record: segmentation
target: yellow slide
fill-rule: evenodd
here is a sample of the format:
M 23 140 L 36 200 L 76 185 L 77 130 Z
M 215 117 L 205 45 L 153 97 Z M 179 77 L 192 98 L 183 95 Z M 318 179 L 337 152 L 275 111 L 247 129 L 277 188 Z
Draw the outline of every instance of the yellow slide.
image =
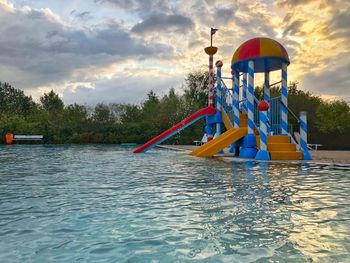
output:
M 247 135 L 247 127 L 243 127 L 239 128 L 232 128 L 228 130 L 221 135 L 212 140 L 197 148 L 189 154 L 191 155 L 201 157 L 211 157 L 223 149 L 227 147 L 231 144 Z
M 231 129 L 232 128 L 233 128 L 232 122 L 231 121 L 225 110 L 222 110 L 221 112 L 222 120 L 227 130 Z

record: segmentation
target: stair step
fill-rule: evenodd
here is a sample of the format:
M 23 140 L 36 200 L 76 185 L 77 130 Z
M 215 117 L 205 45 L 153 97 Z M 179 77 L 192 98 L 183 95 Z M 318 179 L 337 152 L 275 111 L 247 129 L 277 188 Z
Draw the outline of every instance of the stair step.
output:
M 302 152 L 298 151 L 271 151 L 270 154 L 271 160 L 302 160 Z
M 296 151 L 296 145 L 291 143 L 271 143 L 267 145 L 268 151 Z
M 246 119 L 247 121 L 248 117 L 247 114 L 240 114 L 240 119 Z
M 273 143 L 290 143 L 290 137 L 288 136 L 278 135 L 274 135 L 272 136 L 268 136 L 267 138 L 267 142 L 268 144 Z
M 268 150 L 270 151 L 296 151 L 296 145 L 290 142 L 290 140 L 288 136 L 269 136 L 267 137 L 267 141 L 268 149 L 270 147 L 272 148 Z M 258 134 L 256 137 L 256 144 L 259 149 L 260 147 L 260 137 Z M 274 146 L 269 146 L 272 145 Z
M 290 137 L 288 136 L 275 135 L 271 136 L 267 136 L 267 144 L 278 143 L 289 143 L 287 144 L 291 143 L 290 141 Z M 260 137 L 258 134 L 256 137 L 256 143 L 259 147 L 260 143 Z

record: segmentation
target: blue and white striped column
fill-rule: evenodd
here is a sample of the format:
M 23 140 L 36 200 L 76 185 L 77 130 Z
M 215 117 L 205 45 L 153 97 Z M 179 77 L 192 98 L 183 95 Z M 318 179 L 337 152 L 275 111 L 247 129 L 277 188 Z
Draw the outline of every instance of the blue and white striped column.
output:
M 249 61 L 248 64 L 248 87 L 247 98 L 248 118 L 248 134 L 254 134 L 254 61 Z
M 257 154 L 256 157 L 256 159 L 261 160 L 270 160 L 270 156 L 268 151 L 267 148 L 267 136 L 268 134 L 267 111 L 260 111 L 260 127 L 259 131 L 260 137 L 260 149 Z
M 236 70 L 234 72 L 234 79 L 233 98 L 233 104 L 234 122 L 234 128 L 239 128 L 240 124 L 240 120 L 239 99 L 239 72 L 240 71 Z
M 216 89 L 216 109 L 217 111 L 216 116 L 217 114 L 216 132 L 214 137 L 217 137 L 221 135 L 221 113 L 223 109 L 222 108 L 222 95 L 221 74 L 221 70 L 223 65 L 222 61 L 218 60 L 215 65 L 216 65 L 217 69 Z M 220 119 L 220 121 L 217 120 Z
M 288 106 L 288 102 L 287 83 L 287 65 L 288 64 L 284 63 L 282 65 L 282 83 L 281 96 L 281 100 L 283 103 L 283 105 L 281 107 L 281 134 L 284 135 L 288 135 L 288 111 L 286 107 L 284 106 Z
M 255 158 L 257 153 L 256 144 L 256 137 L 254 133 L 254 127 L 255 129 L 254 120 L 254 61 L 248 61 L 248 78 L 247 101 L 248 123 L 248 133 L 243 139 L 242 145 L 241 149 L 239 153 L 239 157 L 244 158 Z
M 243 77 L 242 82 L 243 86 L 242 99 L 243 110 L 247 113 L 248 112 L 247 107 L 247 73 L 243 73 Z
M 265 72 L 264 77 L 264 93 L 263 100 L 267 101 L 270 105 L 270 83 L 269 72 Z M 269 109 L 266 114 L 267 114 L 267 118 L 269 123 L 271 123 L 270 109 Z M 268 125 L 268 129 L 267 131 L 269 135 L 270 133 L 270 125 Z
M 303 155 L 303 160 L 312 160 L 312 157 L 308 150 L 307 143 L 307 113 L 305 112 L 300 112 L 300 144 Z

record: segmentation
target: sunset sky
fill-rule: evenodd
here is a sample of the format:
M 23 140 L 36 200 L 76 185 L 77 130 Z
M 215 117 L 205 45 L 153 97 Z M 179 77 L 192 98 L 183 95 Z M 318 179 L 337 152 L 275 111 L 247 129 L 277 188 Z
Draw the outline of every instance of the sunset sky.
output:
M 202 49 L 209 44 L 211 26 L 220 29 L 214 36 L 214 43 L 219 49 L 215 59 L 221 59 L 224 63 L 224 70 L 228 75 L 232 54 L 242 42 L 255 37 L 270 37 L 284 45 L 290 57 L 291 64 L 288 68 L 289 81 L 299 81 L 301 89 L 320 95 L 325 99 L 342 98 L 350 103 L 350 1 L 313 0 L 245 1 L 213 0 L 209 1 L 191 0 L 166 1 L 152 0 L 0 0 L 0 81 L 6 81 L 36 99 L 46 92 L 52 89 L 58 93 L 66 103 L 94 104 L 98 102 L 107 102 L 137 103 L 142 101 L 150 89 L 160 94 L 174 87 L 180 92 L 186 74 L 194 70 L 206 68 L 208 58 Z M 273 73 L 271 82 L 279 80 L 280 73 Z M 261 84 L 261 80 L 257 78 L 255 85 Z

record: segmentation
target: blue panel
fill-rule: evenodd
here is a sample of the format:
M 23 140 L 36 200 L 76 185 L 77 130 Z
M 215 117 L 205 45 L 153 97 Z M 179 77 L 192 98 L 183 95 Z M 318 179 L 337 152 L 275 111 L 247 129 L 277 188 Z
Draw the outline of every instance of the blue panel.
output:
M 282 69 L 282 64 L 286 62 L 289 66 L 289 62 L 278 57 L 258 57 L 256 58 L 251 58 L 246 60 L 242 60 L 238 61 L 231 65 L 231 68 L 240 72 L 248 72 L 248 61 L 254 61 L 254 71 L 255 73 L 262 72 L 270 72 L 276 70 Z
M 310 153 L 308 152 L 310 151 L 304 151 L 302 152 L 303 156 L 303 160 L 312 160 L 312 157 Z
M 222 119 L 222 115 L 220 111 L 217 111 L 215 115 L 215 123 L 223 123 Z
M 256 136 L 253 134 L 250 134 L 246 135 L 243 139 L 242 143 L 242 147 L 246 148 L 255 147 L 256 145 Z
M 240 151 L 239 157 L 242 158 L 255 158 L 257 153 L 257 149 L 255 148 L 242 148 Z
M 270 156 L 268 151 L 264 150 L 259 150 L 257 153 L 255 158 L 258 160 L 270 160 Z
M 206 124 L 216 124 L 216 119 L 215 115 L 208 115 L 210 116 L 206 116 Z

